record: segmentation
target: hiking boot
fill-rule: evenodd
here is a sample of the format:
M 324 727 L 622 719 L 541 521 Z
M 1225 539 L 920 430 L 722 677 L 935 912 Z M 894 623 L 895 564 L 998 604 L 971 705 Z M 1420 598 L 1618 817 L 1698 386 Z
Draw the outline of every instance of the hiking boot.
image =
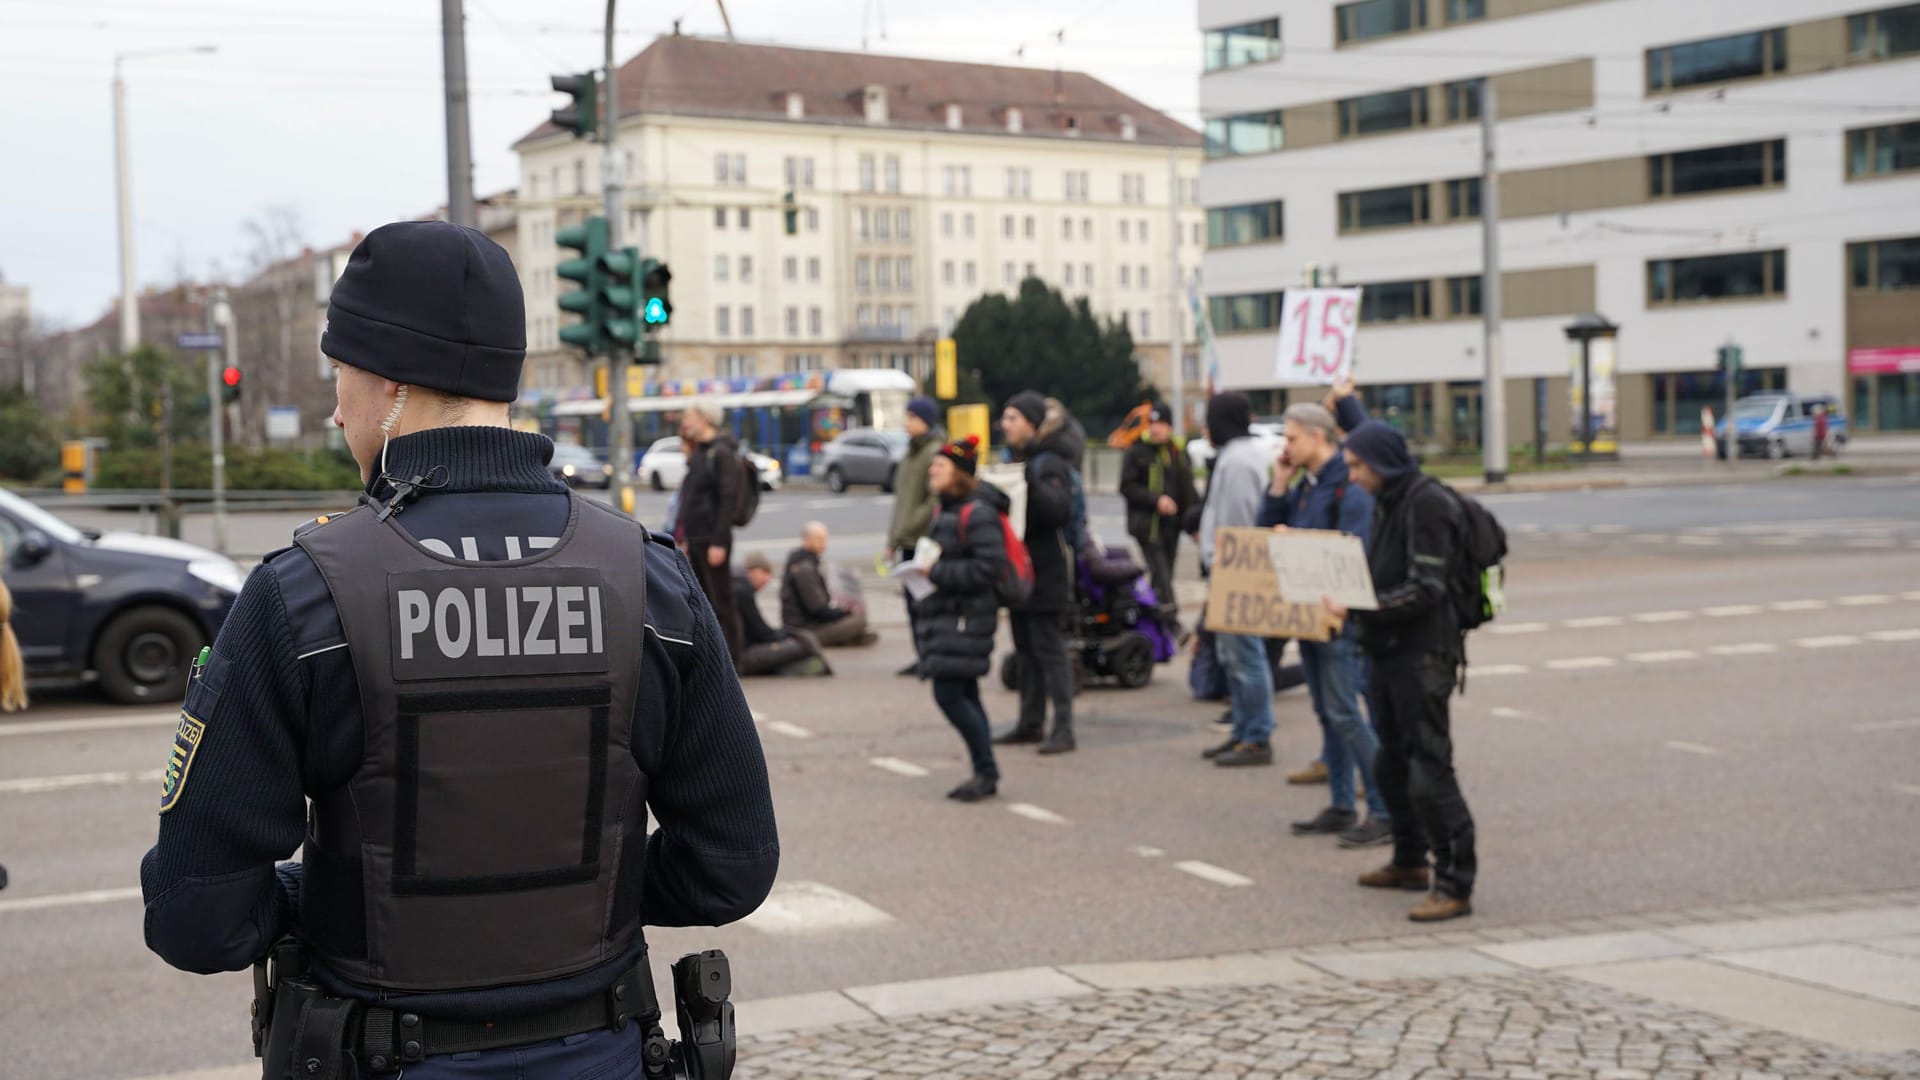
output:
M 1427 867 L 1403 867 L 1389 863 L 1381 868 L 1364 873 L 1358 877 L 1358 884 L 1365 887 L 1424 891 L 1430 888 L 1430 875 Z
M 1286 778 L 1289 785 L 1307 785 L 1320 784 L 1328 782 L 1329 771 L 1324 761 L 1316 760 L 1306 767 L 1291 773 Z
M 1424 901 L 1411 909 L 1408 916 L 1411 921 L 1425 923 L 1444 921 L 1466 916 L 1472 913 L 1471 903 L 1468 898 L 1450 896 L 1439 892 L 1434 892 Z
M 994 745 L 1016 745 L 1040 743 L 1043 738 L 1043 733 L 1038 727 L 1026 728 L 1017 725 L 993 736 L 992 741 Z
M 1201 751 L 1201 755 L 1204 759 L 1212 760 L 1234 749 L 1239 744 L 1236 739 L 1229 737 L 1225 742 Z
M 1233 722 L 1233 710 L 1230 708 L 1220 715 L 1213 723 L 1223 726 L 1230 726 Z
M 995 779 L 979 775 L 975 775 L 950 791 L 946 797 L 965 803 L 977 802 L 993 796 L 997 793 L 997 783 Z
M 1242 742 L 1212 759 L 1215 765 L 1225 767 L 1254 766 L 1270 766 L 1274 760 L 1270 744 Z
M 916 660 L 899 669 L 895 674 L 900 677 L 918 677 L 919 673 L 919 662 Z
M 1357 815 L 1354 811 L 1328 807 L 1311 820 L 1295 822 L 1291 825 L 1291 830 L 1294 835 L 1309 835 L 1342 834 L 1354 828 L 1358 820 Z
M 1393 835 L 1390 822 L 1377 817 L 1369 817 L 1365 822 L 1357 824 L 1340 833 L 1337 844 L 1343 848 L 1353 849 L 1383 845 L 1391 842 Z
M 1072 752 L 1077 748 L 1071 725 L 1063 723 L 1056 723 L 1053 729 L 1039 747 L 1037 752 L 1042 755 L 1054 755 Z

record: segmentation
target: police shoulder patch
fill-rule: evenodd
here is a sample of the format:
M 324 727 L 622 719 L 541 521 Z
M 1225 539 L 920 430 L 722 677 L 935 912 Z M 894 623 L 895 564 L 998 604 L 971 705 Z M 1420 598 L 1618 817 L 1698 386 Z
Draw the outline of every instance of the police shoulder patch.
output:
M 205 723 L 183 708 L 177 725 L 166 768 L 162 778 L 163 783 L 160 813 L 166 813 L 177 804 L 184 790 L 192 764 L 205 732 Z

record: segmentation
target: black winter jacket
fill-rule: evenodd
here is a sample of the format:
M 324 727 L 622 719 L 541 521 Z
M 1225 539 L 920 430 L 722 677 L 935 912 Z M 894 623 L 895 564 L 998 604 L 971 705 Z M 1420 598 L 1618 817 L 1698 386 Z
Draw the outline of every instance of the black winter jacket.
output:
M 1127 506 L 1127 529 L 1131 536 L 1157 539 L 1169 531 L 1177 532 L 1187 510 L 1198 502 L 1192 467 L 1183 447 L 1170 443 L 1152 443 L 1142 438 L 1127 449 L 1122 462 L 1119 491 Z M 1165 517 L 1158 512 L 1158 500 L 1164 495 L 1173 497 L 1177 508 L 1175 514 Z
M 757 592 L 744 571 L 736 571 L 732 576 L 734 606 L 742 621 L 744 643 L 749 646 L 772 644 L 783 639 L 788 635 L 771 627 L 762 615 L 757 602 Z
M 1056 400 L 1048 398 L 1047 412 L 1035 438 L 1019 455 L 1026 469 L 1026 526 L 1023 538 L 1032 558 L 1035 580 L 1031 596 L 1020 610 L 1039 613 L 1066 612 L 1071 605 L 1076 560 L 1065 537 L 1073 502 L 1072 475 L 1080 466 L 1086 447 L 1085 431 Z
M 731 550 L 734 508 L 739 504 L 742 476 L 738 445 L 730 434 L 722 432 L 706 445 L 698 448 L 689 456 L 688 467 L 681 489 L 676 536 L 691 548 L 709 545 Z
M 940 496 L 928 534 L 942 549 L 941 557 L 928 574 L 937 591 L 914 605 L 914 630 L 920 658 L 919 673 L 926 678 L 977 678 L 990 672 L 999 613 L 995 584 L 1008 561 L 999 517 L 1008 507 L 1006 496 L 984 484 L 974 496 L 963 500 Z M 963 512 L 967 522 L 964 537 L 960 526 Z
M 781 587 L 782 626 L 788 629 L 809 629 L 835 622 L 848 616 L 850 612 L 832 605 L 831 590 L 824 576 L 819 557 L 805 548 L 796 548 L 789 554 L 784 570 Z
M 1420 472 L 1413 472 L 1389 482 L 1377 498 L 1368 559 L 1380 610 L 1352 612 L 1360 627 L 1360 643 L 1370 655 L 1429 653 L 1458 657 L 1462 638 L 1448 593 L 1448 566 L 1461 555 L 1458 549 L 1465 525 L 1458 503 L 1442 484 Z

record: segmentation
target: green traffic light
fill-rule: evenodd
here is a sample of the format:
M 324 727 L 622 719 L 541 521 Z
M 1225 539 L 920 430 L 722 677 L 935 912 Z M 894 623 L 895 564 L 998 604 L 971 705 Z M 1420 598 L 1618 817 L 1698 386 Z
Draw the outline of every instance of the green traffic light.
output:
M 644 321 L 649 325 L 665 325 L 668 321 L 668 315 L 664 301 L 658 297 L 650 297 L 646 302 L 644 314 Z
M 579 284 L 581 288 L 564 293 L 556 298 L 556 304 L 563 311 L 579 315 L 581 320 L 561 328 L 559 336 L 563 342 L 582 348 L 590 355 L 602 354 L 608 350 L 606 323 L 609 316 L 603 297 L 606 286 L 602 265 L 607 255 L 608 232 L 605 218 L 590 217 L 578 224 L 560 230 L 554 235 L 557 245 L 578 253 L 577 257 L 562 260 L 556 267 L 556 276 Z

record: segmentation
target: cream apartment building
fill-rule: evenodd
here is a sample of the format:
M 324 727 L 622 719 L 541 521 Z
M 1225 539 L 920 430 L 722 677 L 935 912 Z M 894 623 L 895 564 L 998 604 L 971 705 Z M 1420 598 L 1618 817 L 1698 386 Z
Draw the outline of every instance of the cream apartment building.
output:
M 1189 344 L 1194 327 L 1179 285 L 1198 269 L 1204 239 L 1198 187 L 1202 142 L 1194 131 L 1085 74 L 746 44 L 688 36 L 661 37 L 621 69 L 620 162 L 627 186 L 628 236 L 671 267 L 674 313 L 659 377 L 678 380 L 767 375 L 838 368 L 896 368 L 924 378 L 937 341 L 982 294 L 1013 291 L 1032 275 L 1131 327 L 1147 379 L 1168 388 L 1171 355 L 1180 351 L 1192 395 L 1204 389 L 1198 358 Z M 556 337 L 564 319 L 554 300 L 572 284 L 556 280 L 555 229 L 601 209 L 601 148 L 544 126 L 520 141 L 520 264 L 528 309 L 530 398 L 590 397 L 592 374 Z M 796 225 L 789 236 L 783 212 L 790 192 Z

